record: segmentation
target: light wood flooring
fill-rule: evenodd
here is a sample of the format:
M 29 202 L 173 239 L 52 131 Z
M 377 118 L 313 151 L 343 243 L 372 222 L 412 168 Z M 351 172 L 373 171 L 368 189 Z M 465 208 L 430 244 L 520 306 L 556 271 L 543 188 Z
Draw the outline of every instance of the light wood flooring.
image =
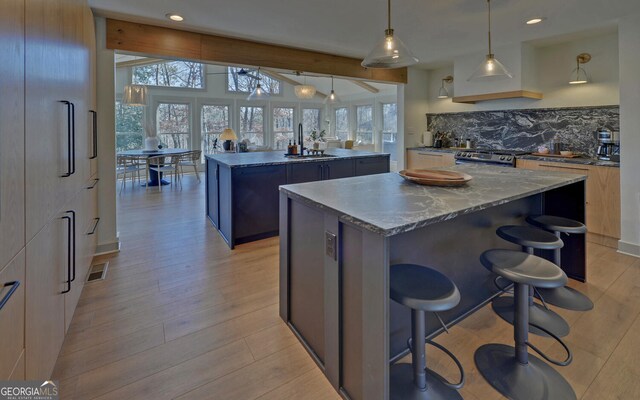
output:
M 182 191 L 165 187 L 163 192 L 128 186 L 118 197 L 118 223 L 122 250 L 117 255 L 105 257 L 110 262 L 107 280 L 86 284 L 54 371 L 54 379 L 60 379 L 62 399 L 275 399 L 339 399 L 337 395 L 308 355 L 278 316 L 278 237 L 239 246 L 232 252 L 205 218 L 204 182 L 198 184 L 194 176 L 185 176 Z M 589 294 L 596 304 L 595 310 L 585 313 L 558 310 L 570 323 L 572 330 L 567 340 L 574 351 L 574 361 L 569 367 L 558 368 L 573 386 L 579 398 L 593 400 L 640 399 L 640 260 L 619 254 L 606 247 L 590 245 L 588 249 L 589 284 L 571 284 Z M 493 342 L 512 343 L 512 327 L 495 316 L 488 306 L 437 338 L 460 358 L 467 372 L 467 383 L 462 392 L 465 399 L 489 400 L 502 398 L 478 375 L 473 362 L 473 352 L 482 344 Z M 428 348 L 428 364 L 452 380 L 457 378 L 453 364 Z M 535 337 L 533 342 L 557 357 L 562 357 L 561 348 L 546 339 Z

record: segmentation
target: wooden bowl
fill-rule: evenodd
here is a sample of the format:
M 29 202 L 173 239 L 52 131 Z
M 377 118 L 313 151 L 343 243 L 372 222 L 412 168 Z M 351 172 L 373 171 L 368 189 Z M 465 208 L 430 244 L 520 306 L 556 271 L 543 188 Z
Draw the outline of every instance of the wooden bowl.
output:
M 453 171 L 433 169 L 414 169 L 410 170 L 401 170 L 399 173 L 405 180 L 422 185 L 435 186 L 461 186 L 473 179 L 470 175 L 464 173 Z

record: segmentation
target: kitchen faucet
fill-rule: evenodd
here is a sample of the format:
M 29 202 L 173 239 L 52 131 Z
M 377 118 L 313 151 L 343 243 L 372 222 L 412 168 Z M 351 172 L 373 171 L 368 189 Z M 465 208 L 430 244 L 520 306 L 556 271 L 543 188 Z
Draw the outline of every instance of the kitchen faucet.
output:
M 298 128 L 298 141 L 300 145 L 300 151 L 299 155 L 302 156 L 304 155 L 304 151 L 305 149 L 303 143 L 304 143 L 303 138 L 303 127 L 302 123 L 299 123 Z

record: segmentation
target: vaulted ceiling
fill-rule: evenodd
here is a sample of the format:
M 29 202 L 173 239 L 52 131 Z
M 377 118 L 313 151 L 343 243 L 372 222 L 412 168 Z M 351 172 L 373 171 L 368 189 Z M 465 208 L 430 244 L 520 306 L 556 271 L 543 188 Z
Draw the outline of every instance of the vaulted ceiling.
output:
M 327 0 L 321 1 L 273 0 L 88 0 L 98 15 L 254 40 L 356 57 L 364 57 L 382 35 L 386 26 L 386 0 Z M 420 59 L 422 66 L 436 66 L 458 55 L 485 50 L 487 25 L 486 0 L 392 0 L 392 25 L 398 35 Z M 625 15 L 640 14 L 640 0 L 492 0 L 493 38 L 496 46 L 528 41 L 547 41 L 551 38 L 593 30 L 615 29 L 617 19 Z M 164 16 L 168 13 L 178 13 L 186 19 L 180 23 L 171 22 Z M 527 26 L 524 21 L 537 16 L 546 18 L 541 24 Z

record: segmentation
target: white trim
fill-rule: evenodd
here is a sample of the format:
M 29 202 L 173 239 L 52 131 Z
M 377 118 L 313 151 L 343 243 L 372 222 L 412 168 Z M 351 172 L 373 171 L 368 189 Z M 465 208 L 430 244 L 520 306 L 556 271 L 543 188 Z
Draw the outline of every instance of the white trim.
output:
M 623 254 L 640 258 L 640 245 L 626 242 L 619 240 L 618 243 L 618 252 L 622 254 Z

